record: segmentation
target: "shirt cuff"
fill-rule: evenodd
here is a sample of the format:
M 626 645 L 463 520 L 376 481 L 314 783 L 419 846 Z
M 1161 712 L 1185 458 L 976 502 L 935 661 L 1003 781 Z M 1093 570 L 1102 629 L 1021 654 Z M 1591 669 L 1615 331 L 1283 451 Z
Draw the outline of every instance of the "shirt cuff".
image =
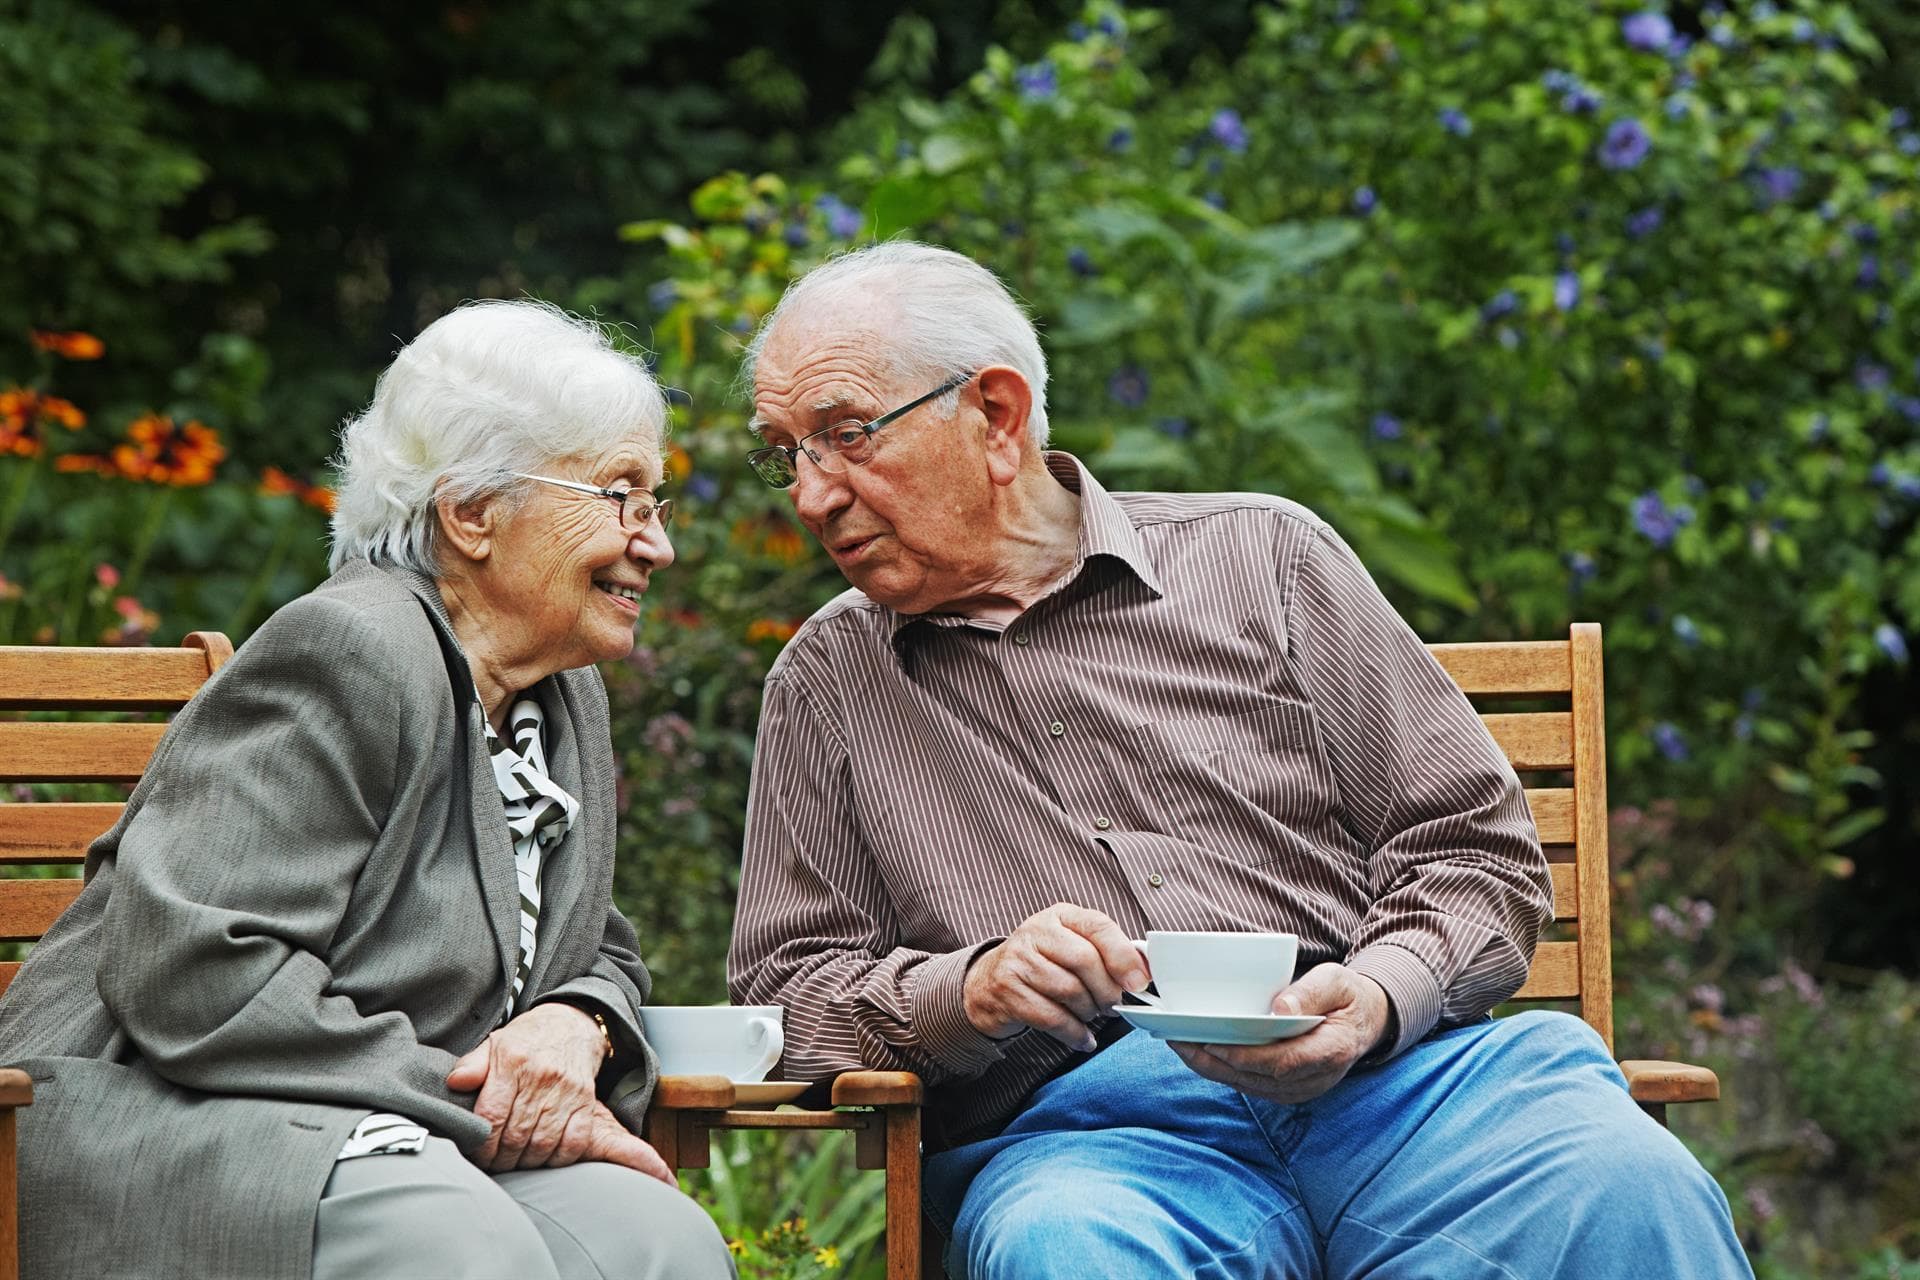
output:
M 962 1077 L 975 1077 L 1003 1059 L 1002 1042 L 982 1033 L 967 1017 L 964 1004 L 964 983 L 971 964 L 982 954 L 1005 940 L 996 938 L 967 949 L 934 956 L 916 967 L 909 1011 L 914 1035 L 921 1049 Z
M 1397 1030 L 1393 1040 L 1368 1055 L 1368 1063 L 1385 1062 L 1425 1036 L 1438 1021 L 1441 1007 L 1441 988 L 1431 969 L 1412 950 L 1390 943 L 1373 943 L 1349 958 L 1345 967 L 1377 982 L 1387 995 L 1392 1015 L 1397 1019 Z

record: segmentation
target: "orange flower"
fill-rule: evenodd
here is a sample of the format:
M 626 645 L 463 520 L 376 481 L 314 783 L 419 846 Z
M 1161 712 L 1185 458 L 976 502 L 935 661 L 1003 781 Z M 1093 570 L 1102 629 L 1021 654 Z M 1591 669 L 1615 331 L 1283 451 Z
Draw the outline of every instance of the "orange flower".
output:
M 98 360 L 104 353 L 104 343 L 94 335 L 80 331 L 64 332 L 34 330 L 29 334 L 34 347 L 69 360 L 80 361 Z
M 268 465 L 262 471 L 259 492 L 270 496 L 285 495 L 296 496 L 301 503 L 331 515 L 336 506 L 336 495 L 332 489 L 308 483 L 274 466 Z
M 335 511 L 337 503 L 336 491 L 326 486 L 308 485 L 301 494 L 301 501 L 311 507 L 330 515 Z
M 108 477 L 117 477 L 120 473 L 111 459 L 98 455 L 70 454 L 57 457 L 54 461 L 56 471 L 64 473 L 89 472 Z
M 50 423 L 75 431 L 86 424 L 86 415 L 69 401 L 58 397 L 43 395 L 27 388 L 16 386 L 0 392 L 0 455 L 9 454 L 25 457 L 39 456 L 45 444 L 43 427 Z
M 182 487 L 209 484 L 219 463 L 228 453 L 216 433 L 194 419 L 176 427 L 171 418 L 149 413 L 135 420 L 127 429 L 128 442 L 114 447 L 111 457 L 115 470 L 126 478 Z
M 762 550 L 773 558 L 787 564 L 797 563 L 805 558 L 808 552 L 808 544 L 803 535 L 789 526 L 783 524 L 768 531 L 762 542 Z
M 666 478 L 676 484 L 682 481 L 691 473 L 693 464 L 690 456 L 685 449 L 676 444 L 669 447 L 665 463 Z
M 765 640 L 772 640 L 784 643 L 792 638 L 800 626 L 796 621 L 763 618 L 752 621 L 747 627 L 746 638 L 749 644 Z

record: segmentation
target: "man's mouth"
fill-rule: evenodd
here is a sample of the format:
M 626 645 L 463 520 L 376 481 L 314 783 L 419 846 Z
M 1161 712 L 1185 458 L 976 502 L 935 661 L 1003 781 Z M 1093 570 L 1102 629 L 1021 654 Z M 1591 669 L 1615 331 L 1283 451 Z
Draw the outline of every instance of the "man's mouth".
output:
M 594 585 L 600 591 L 613 597 L 637 612 L 640 598 L 645 592 L 646 588 L 645 584 L 633 584 L 608 581 L 596 581 Z
M 855 559 L 874 543 L 882 535 L 876 534 L 841 542 L 833 547 L 832 553 L 837 560 Z

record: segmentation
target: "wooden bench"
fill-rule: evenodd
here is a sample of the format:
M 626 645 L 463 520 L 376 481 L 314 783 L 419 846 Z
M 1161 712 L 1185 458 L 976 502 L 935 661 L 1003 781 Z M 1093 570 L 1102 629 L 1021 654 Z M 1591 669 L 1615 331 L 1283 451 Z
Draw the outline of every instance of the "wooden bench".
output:
M 1574 623 L 1567 640 L 1438 645 L 1429 648 L 1458 686 L 1482 707 L 1482 719 L 1518 773 L 1551 864 L 1555 925 L 1537 949 L 1528 980 L 1514 998 L 1515 1002 L 1563 1002 L 1585 1020 L 1613 1050 L 1611 941 L 1601 628 L 1596 624 Z M 919 1082 L 912 1074 L 864 1072 L 833 1081 L 832 1109 L 763 1111 L 737 1107 L 732 1086 L 719 1078 L 663 1080 L 650 1119 L 650 1138 L 674 1167 L 706 1167 L 708 1135 L 715 1129 L 856 1127 L 861 1168 L 882 1167 L 880 1145 L 892 1156 L 917 1141 Z M 889 1157 L 887 1173 L 887 1274 L 890 1280 L 944 1275 L 939 1259 L 921 1254 L 921 1221 L 912 1207 L 920 1188 L 917 1162 Z M 1620 1063 L 1634 1099 L 1664 1125 L 1667 1104 L 1717 1099 L 1718 1079 L 1706 1068 L 1671 1062 L 1626 1059 Z M 1517 700 L 1552 703 L 1551 709 L 1502 710 Z

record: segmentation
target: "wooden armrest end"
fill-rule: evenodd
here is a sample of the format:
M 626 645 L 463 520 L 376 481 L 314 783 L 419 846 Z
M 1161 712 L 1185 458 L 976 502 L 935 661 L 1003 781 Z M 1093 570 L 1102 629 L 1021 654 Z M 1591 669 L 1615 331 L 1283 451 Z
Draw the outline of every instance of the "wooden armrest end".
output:
M 722 1075 L 661 1076 L 656 1084 L 651 1104 L 654 1109 L 675 1110 L 724 1110 L 732 1107 L 736 1101 L 736 1091 L 732 1082 Z
M 832 1082 L 831 1101 L 834 1106 L 850 1106 L 919 1105 L 923 1102 L 924 1092 L 919 1076 L 910 1072 L 888 1071 L 856 1071 L 840 1075 Z
M 1619 1065 L 1628 1082 L 1631 1097 L 1638 1103 L 1678 1103 L 1716 1100 L 1721 1096 L 1717 1075 L 1708 1068 L 1684 1063 L 1656 1060 L 1622 1060 Z
M 33 1098 L 32 1079 L 23 1071 L 12 1068 L 0 1068 L 0 1107 L 19 1107 L 31 1105 Z

